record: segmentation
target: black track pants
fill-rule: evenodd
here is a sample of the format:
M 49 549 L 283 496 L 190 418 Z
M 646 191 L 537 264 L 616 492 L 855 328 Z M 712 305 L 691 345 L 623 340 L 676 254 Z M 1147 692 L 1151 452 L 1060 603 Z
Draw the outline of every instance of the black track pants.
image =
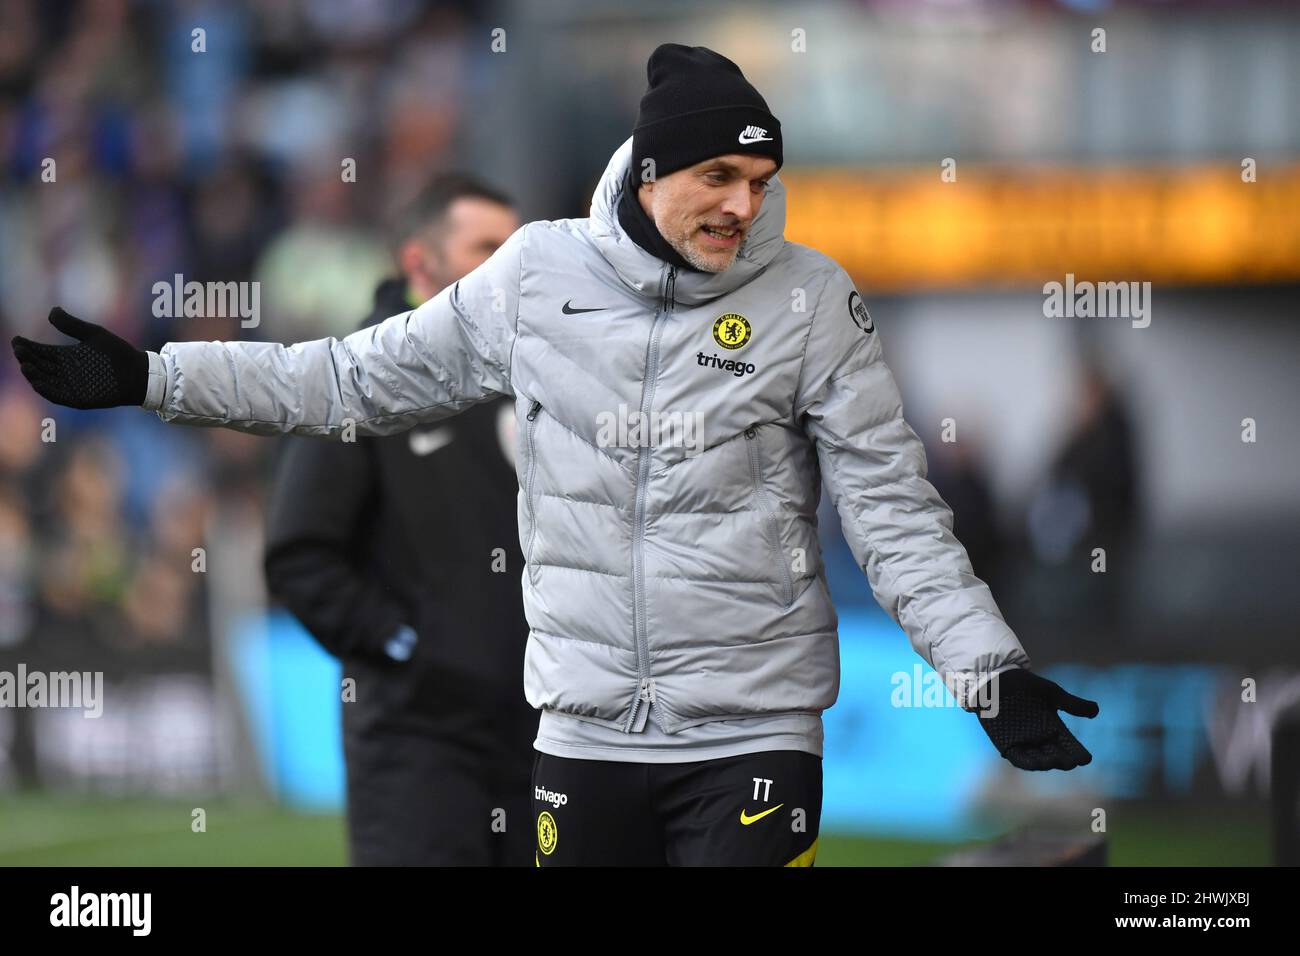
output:
M 535 858 L 539 866 L 587 865 L 626 866 L 692 865 L 776 866 L 811 866 L 815 857 L 822 802 L 822 759 L 809 753 L 785 750 L 685 763 L 635 763 L 572 759 L 537 753 L 533 764 L 533 813 L 537 842 Z

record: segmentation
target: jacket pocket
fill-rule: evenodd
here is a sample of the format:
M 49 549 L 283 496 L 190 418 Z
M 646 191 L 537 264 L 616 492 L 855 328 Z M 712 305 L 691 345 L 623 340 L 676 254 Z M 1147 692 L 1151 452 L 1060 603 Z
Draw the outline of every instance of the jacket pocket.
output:
M 764 516 L 764 523 L 771 553 L 778 567 L 783 607 L 789 608 L 793 601 L 793 582 L 791 572 L 781 545 L 780 523 L 774 506 L 764 484 L 760 449 L 756 436 L 756 426 L 751 426 L 745 430 L 750 463 L 751 477 L 755 499 Z
M 536 514 L 534 494 L 534 484 L 536 469 L 535 435 L 537 419 L 543 407 L 540 401 L 534 400 L 526 417 L 526 428 L 525 445 L 528 462 L 525 478 L 525 500 L 529 523 L 528 536 L 524 546 L 524 559 L 530 580 L 535 583 L 534 566 L 532 559 L 533 548 L 536 535 Z

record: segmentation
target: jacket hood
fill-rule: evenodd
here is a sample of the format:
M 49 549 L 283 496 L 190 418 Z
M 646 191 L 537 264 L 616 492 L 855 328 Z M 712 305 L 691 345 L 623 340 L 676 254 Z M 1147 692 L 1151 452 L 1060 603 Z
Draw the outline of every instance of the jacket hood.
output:
M 668 264 L 643 249 L 631 239 L 618 221 L 617 210 L 630 168 L 633 142 L 630 136 L 612 156 L 592 198 L 590 218 L 590 235 L 601 253 L 616 271 L 624 283 L 642 295 L 658 296 Z M 730 267 L 719 274 L 680 269 L 676 275 L 674 300 L 685 305 L 698 305 L 734 291 L 762 272 L 783 247 L 786 211 L 785 192 L 779 176 L 774 176 L 760 210 Z

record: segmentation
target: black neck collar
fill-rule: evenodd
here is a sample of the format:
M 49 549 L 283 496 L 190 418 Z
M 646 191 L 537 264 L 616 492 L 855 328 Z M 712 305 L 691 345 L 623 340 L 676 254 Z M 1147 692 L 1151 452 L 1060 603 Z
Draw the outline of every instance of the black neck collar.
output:
M 618 221 L 624 230 L 635 243 L 650 254 L 680 269 L 699 271 L 689 264 L 664 238 L 652 220 L 642 207 L 637 197 L 637 186 L 630 169 L 617 210 Z

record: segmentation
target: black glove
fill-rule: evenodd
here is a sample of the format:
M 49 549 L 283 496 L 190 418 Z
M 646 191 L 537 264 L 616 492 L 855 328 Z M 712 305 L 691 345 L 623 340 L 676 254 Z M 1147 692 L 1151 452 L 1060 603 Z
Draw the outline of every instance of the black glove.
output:
M 1015 668 L 993 676 L 988 711 L 992 712 L 996 704 L 996 716 L 988 717 L 976 710 L 980 724 L 1003 757 L 1022 770 L 1068 770 L 1090 763 L 1093 757 L 1070 732 L 1056 713 L 1059 709 L 1077 717 L 1094 718 L 1099 712 L 1099 704 L 1067 693 L 1058 684 L 1022 668 Z
M 86 409 L 143 404 L 147 392 L 149 363 L 147 354 L 100 326 L 79 319 L 55 306 L 47 320 L 58 330 L 79 340 L 79 344 L 68 346 L 41 344 L 16 335 L 12 340 L 12 347 L 23 374 L 39 394 L 51 402 L 73 408 Z

